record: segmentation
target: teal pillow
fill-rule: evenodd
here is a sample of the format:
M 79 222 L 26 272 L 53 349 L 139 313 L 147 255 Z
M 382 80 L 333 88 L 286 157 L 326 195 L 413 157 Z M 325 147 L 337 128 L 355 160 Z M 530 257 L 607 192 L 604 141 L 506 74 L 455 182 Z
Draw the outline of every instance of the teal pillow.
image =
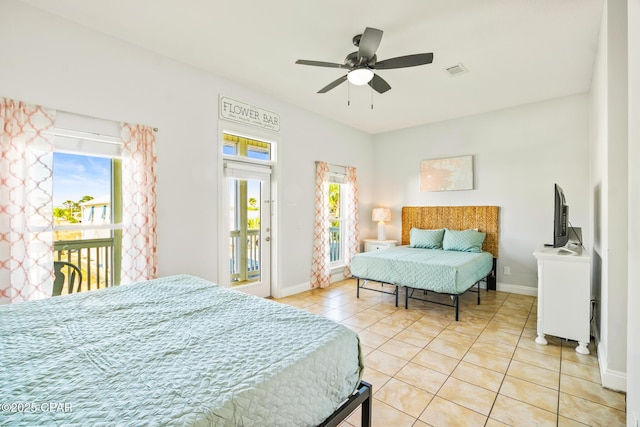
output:
M 442 248 L 443 237 L 445 233 L 445 229 L 429 230 L 413 228 L 410 231 L 410 246 L 415 248 L 438 249 Z
M 460 231 L 445 229 L 442 247 L 445 250 L 471 252 L 482 252 L 482 245 L 486 237 L 486 233 L 470 229 Z

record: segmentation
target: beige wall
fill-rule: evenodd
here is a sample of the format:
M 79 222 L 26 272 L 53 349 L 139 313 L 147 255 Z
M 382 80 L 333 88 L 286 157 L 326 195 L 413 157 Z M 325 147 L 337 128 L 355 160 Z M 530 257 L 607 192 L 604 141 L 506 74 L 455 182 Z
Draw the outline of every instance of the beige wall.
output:
M 182 273 L 197 275 L 218 282 L 218 223 L 218 197 L 220 177 L 218 135 L 221 122 L 218 118 L 218 98 L 220 94 L 278 113 L 281 119 L 276 175 L 275 234 L 273 240 L 278 257 L 274 282 L 282 293 L 295 292 L 309 282 L 314 218 L 313 209 L 315 160 L 356 167 L 361 183 L 360 200 L 364 207 L 371 201 L 372 159 L 370 135 L 281 102 L 206 73 L 80 26 L 14 0 L 3 0 L 0 16 L 0 96 L 17 99 L 55 109 L 110 120 L 145 124 L 157 127 L 158 221 L 158 244 L 159 274 L 163 276 Z
M 607 2 L 604 10 L 591 95 L 591 171 L 590 186 L 593 222 L 595 231 L 592 255 L 593 263 L 593 298 L 597 300 L 596 335 L 603 385 L 618 390 L 626 390 L 627 354 L 628 241 L 628 158 L 628 111 L 626 2 L 616 0 Z
M 628 301 L 627 366 L 627 425 L 637 426 L 640 419 L 640 311 L 637 307 L 640 303 L 640 264 L 635 261 L 640 259 L 640 199 L 640 169 L 636 166 L 640 164 L 640 14 L 640 0 L 628 0 L 628 57 L 629 131 L 628 157 L 629 173 L 629 213 L 628 217 L 629 231 Z
M 393 208 L 392 221 L 386 233 L 394 239 L 400 236 L 400 208 L 405 205 L 500 205 L 500 235 L 498 267 L 498 287 L 503 290 L 521 292 L 537 295 L 537 267 L 533 253 L 537 247 L 553 241 L 554 182 L 563 188 L 569 207 L 569 218 L 572 224 L 583 228 L 583 238 L 588 239 L 591 234 L 588 212 L 589 103 L 587 94 L 582 94 L 431 124 L 374 136 L 376 168 L 379 172 L 376 178 L 376 204 Z M 474 191 L 420 192 L 419 185 L 420 160 L 457 156 L 474 155 Z M 510 267 L 510 275 L 504 275 L 504 266 Z

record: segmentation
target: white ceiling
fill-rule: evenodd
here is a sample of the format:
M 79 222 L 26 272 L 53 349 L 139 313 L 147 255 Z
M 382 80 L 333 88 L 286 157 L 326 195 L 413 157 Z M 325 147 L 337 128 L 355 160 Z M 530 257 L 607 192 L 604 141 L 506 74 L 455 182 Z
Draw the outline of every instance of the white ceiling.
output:
M 218 0 L 111 0 L 102 2 L 82 0 L 22 0 L 27 3 L 88 27 L 199 68 L 292 104 L 372 134 L 589 91 L 604 0 L 328 0 L 316 1 L 294 0 L 246 1 Z M 377 52 L 378 60 L 416 53 L 434 52 L 434 61 L 430 65 L 378 72 L 393 88 L 384 94 L 373 93 L 368 86 L 357 87 L 345 83 L 325 94 L 316 94 L 318 90 L 344 74 L 344 70 L 296 65 L 297 58 L 342 63 L 347 54 L 356 50 L 351 38 L 368 26 L 384 30 L 384 36 Z M 468 73 L 453 77 L 443 70 L 460 62 L 468 69 Z

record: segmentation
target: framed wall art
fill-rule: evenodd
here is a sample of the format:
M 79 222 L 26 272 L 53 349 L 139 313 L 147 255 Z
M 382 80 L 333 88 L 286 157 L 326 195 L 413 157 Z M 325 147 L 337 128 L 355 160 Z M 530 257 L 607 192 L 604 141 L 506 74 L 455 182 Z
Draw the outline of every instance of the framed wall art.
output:
M 420 166 L 420 191 L 425 192 L 448 191 L 473 190 L 473 156 L 469 155 L 467 156 L 422 160 Z

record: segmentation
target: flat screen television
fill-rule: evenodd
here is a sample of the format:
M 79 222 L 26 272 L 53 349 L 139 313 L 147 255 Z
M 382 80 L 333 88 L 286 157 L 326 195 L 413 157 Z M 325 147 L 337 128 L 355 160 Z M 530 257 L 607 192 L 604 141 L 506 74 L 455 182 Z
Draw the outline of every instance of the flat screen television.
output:
M 555 248 L 564 247 L 568 242 L 569 237 L 568 228 L 568 212 L 569 208 L 566 203 L 565 197 L 562 188 L 557 184 L 555 184 L 554 195 L 555 202 L 554 203 L 554 234 L 553 247 Z

